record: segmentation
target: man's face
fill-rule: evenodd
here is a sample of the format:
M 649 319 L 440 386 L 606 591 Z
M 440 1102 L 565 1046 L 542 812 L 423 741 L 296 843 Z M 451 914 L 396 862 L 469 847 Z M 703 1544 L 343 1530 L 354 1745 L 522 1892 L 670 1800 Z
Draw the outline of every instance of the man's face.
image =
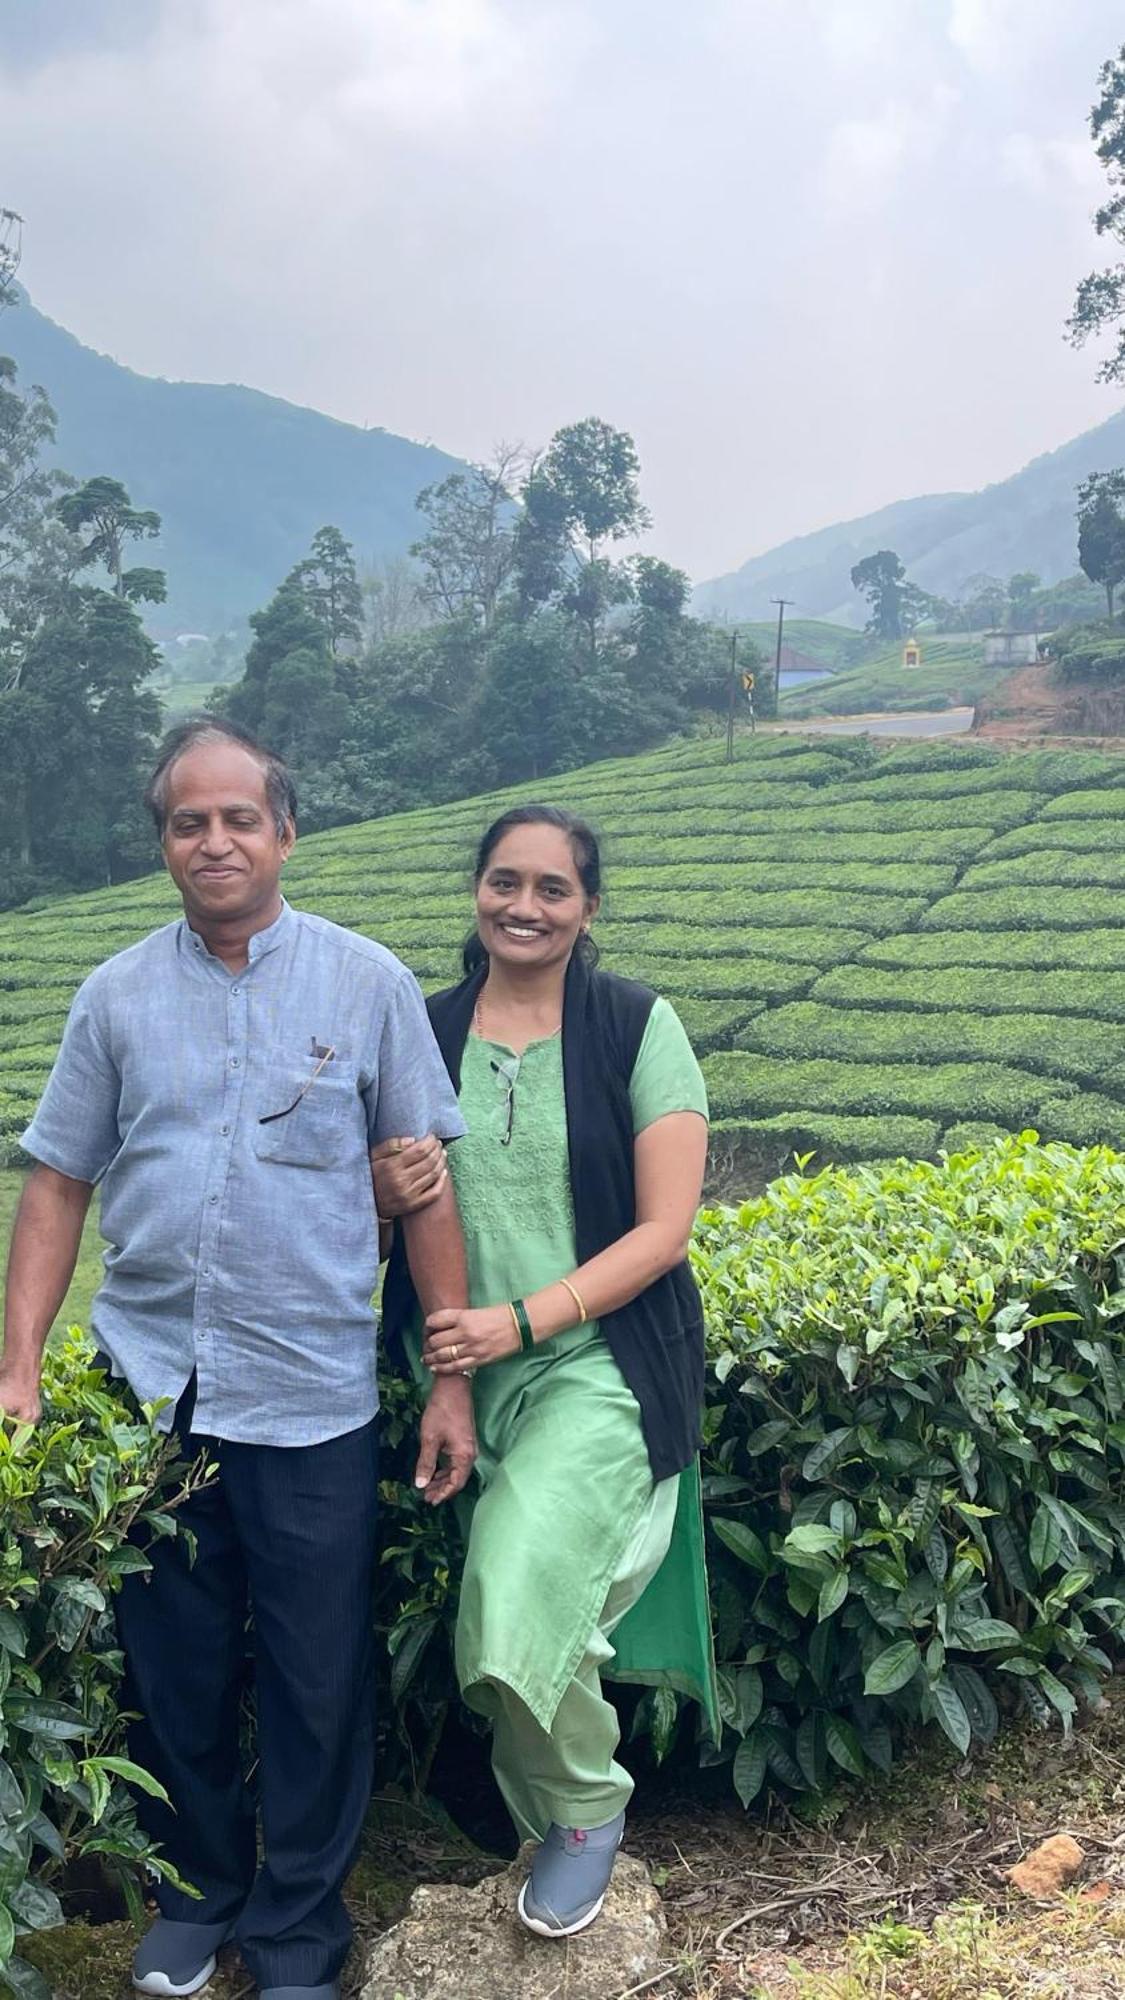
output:
M 294 844 L 295 830 L 290 822 L 280 838 L 266 797 L 264 772 L 257 759 L 235 742 L 200 742 L 176 761 L 168 776 L 163 852 L 167 867 L 182 896 L 188 921 L 233 922 L 258 917 L 268 924 L 278 908 L 280 871 Z

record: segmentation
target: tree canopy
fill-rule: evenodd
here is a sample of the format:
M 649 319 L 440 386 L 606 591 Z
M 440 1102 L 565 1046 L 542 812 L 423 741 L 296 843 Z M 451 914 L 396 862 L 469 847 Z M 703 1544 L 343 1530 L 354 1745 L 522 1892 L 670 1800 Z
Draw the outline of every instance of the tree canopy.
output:
M 1125 468 L 1090 475 L 1078 489 L 1078 550 L 1081 569 L 1088 578 L 1105 588 L 1109 620 L 1113 620 L 1115 589 L 1125 578 Z
M 1097 235 L 1120 247 L 1125 247 L 1125 45 L 1116 56 L 1106 61 L 1099 73 L 1100 94 L 1090 113 L 1090 125 L 1096 153 L 1105 171 L 1110 196 L 1095 214 L 1094 222 Z M 1098 378 L 1111 383 L 1125 380 L 1125 261 L 1119 261 L 1080 280 L 1074 308 L 1066 327 L 1074 345 L 1079 346 L 1095 335 L 1109 334 L 1116 344 L 1098 367 Z

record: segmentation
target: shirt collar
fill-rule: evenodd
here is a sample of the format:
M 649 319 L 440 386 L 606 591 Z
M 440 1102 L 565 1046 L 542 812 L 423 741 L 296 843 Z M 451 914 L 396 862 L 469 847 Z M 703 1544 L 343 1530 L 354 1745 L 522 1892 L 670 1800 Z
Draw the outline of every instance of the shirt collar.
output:
M 250 965 L 282 945 L 294 921 L 294 913 L 283 896 L 280 914 L 271 925 L 253 934 L 248 943 L 248 958 Z M 193 930 L 185 917 L 183 924 L 185 940 L 193 950 L 203 958 L 213 957 L 202 938 Z

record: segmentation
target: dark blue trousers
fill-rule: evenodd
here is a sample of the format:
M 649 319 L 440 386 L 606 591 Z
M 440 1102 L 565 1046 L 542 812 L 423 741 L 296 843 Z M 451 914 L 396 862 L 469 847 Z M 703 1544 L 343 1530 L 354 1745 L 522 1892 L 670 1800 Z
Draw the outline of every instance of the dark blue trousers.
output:
M 196 1538 L 194 1562 L 181 1536 L 150 1545 L 151 1574 L 127 1576 L 115 1604 L 126 1665 L 125 1704 L 141 1715 L 130 1731 L 130 1755 L 164 1784 L 175 1811 L 141 1794 L 138 1816 L 182 1876 L 203 1894 L 200 1902 L 162 1883 L 157 1892 L 161 1913 L 178 1922 L 232 1922 L 248 1970 L 259 1986 L 323 1984 L 336 1977 L 352 1937 L 340 1890 L 358 1847 L 373 1778 L 373 1601 L 377 1475 L 376 1424 L 314 1446 L 279 1448 L 202 1438 L 190 1431 L 194 1382 L 177 1409 L 177 1428 L 188 1456 L 206 1447 L 218 1464 L 218 1475 L 180 1509 L 179 1520 Z M 264 1858 L 258 1867 L 254 1801 L 239 1760 L 239 1714 L 248 1609 L 252 1611 L 259 1761 L 256 1782 Z

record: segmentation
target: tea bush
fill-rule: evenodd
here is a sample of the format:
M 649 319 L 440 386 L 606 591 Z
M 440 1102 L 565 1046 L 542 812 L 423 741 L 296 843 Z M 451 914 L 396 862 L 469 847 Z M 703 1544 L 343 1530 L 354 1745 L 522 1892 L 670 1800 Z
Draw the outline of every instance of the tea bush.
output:
M 1086 971 L 1077 979 L 1072 969 L 1031 971 L 1005 970 L 1005 977 L 998 978 L 995 968 L 951 964 L 927 971 L 879 970 L 866 964 L 835 967 L 817 979 L 812 997 L 846 1008 L 862 1008 L 896 1013 L 939 1010 L 993 1014 L 1029 1013 L 1094 1017 L 1098 1023 L 1125 1022 L 1125 988 L 1118 972 Z M 1037 1033 L 1041 1050 L 1050 1059 L 1053 1035 L 1067 1024 L 1059 1018 Z M 1024 1042 L 1025 1051 L 1030 1045 L 1030 1035 Z M 1120 943 L 1125 951 L 1125 932 Z
M 125 1758 L 123 1724 L 116 1705 L 122 1661 L 114 1637 L 111 1601 L 123 1575 L 149 1568 L 145 1547 L 157 1536 L 176 1533 L 175 1506 L 187 1487 L 203 1476 L 175 1463 L 174 1450 L 144 1417 L 131 1412 L 90 1366 L 90 1346 L 75 1332 L 46 1358 L 43 1421 L 36 1427 L 0 1426 L 0 1980 L 21 2000 L 50 2000 L 50 1988 L 19 1951 L 19 1937 L 62 1921 L 56 1886 L 65 1863 L 84 1855 L 103 1855 L 139 1911 L 139 1867 L 171 1873 L 139 1830 L 126 1781 L 158 1793 L 154 1781 Z
M 902 1725 L 935 1722 L 962 1751 L 993 1736 L 1004 1704 L 1070 1725 L 1079 1699 L 1096 1699 L 1125 1622 L 1125 1158 L 1038 1144 L 1030 1132 L 975 1155 L 784 1178 L 742 1209 L 702 1215 L 694 1257 L 707 1311 L 710 1394 L 707 1459 L 714 1600 L 727 1728 L 718 1749 L 745 1804 L 769 1780 L 820 1790 L 833 1769 L 886 1768 Z

